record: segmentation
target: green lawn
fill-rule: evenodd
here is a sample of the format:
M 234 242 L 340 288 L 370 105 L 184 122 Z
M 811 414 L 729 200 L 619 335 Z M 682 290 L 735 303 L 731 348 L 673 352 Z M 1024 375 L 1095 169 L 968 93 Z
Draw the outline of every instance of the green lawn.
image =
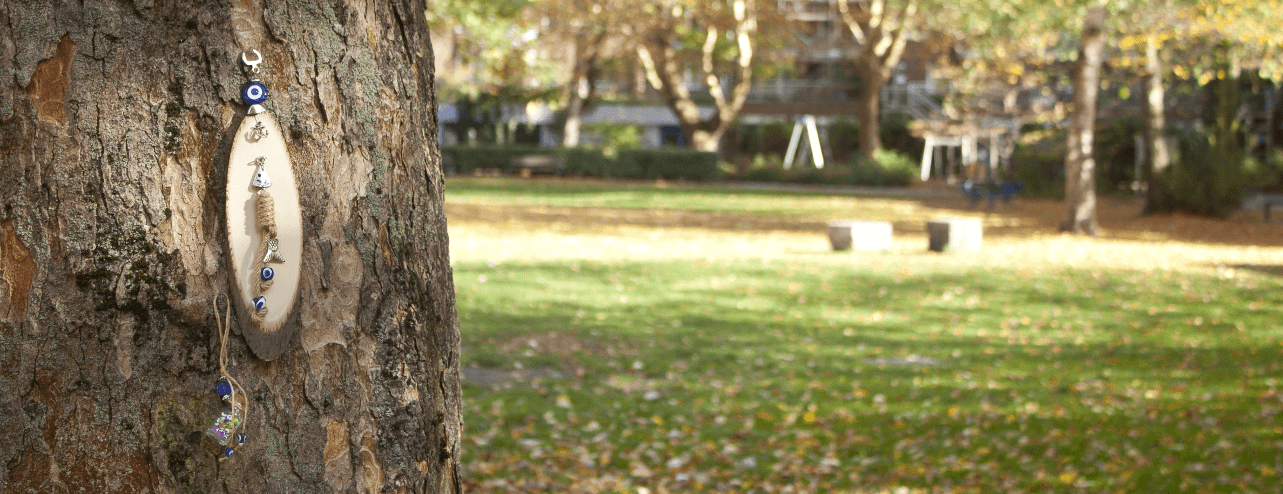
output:
M 698 211 L 742 212 L 777 215 L 828 215 L 837 207 L 859 206 L 868 199 L 855 196 L 835 196 L 826 194 L 737 189 L 719 185 L 686 184 L 667 186 L 657 186 L 652 182 L 607 182 L 564 180 L 515 180 L 484 178 L 454 178 L 449 183 L 447 197 L 449 202 L 465 204 L 578 207 L 640 209 L 666 209 Z
M 797 262 L 766 260 L 632 259 L 492 262 L 457 251 L 454 269 L 462 327 L 465 374 L 478 375 L 478 368 L 508 370 L 506 377 L 465 384 L 464 476 L 471 492 L 873 492 L 1085 492 L 1278 492 L 1283 465 L 1282 329 L 1283 279 L 1265 269 L 1218 272 L 986 267 L 949 268 L 947 264 L 901 262 L 895 253 L 849 263 L 850 254 L 820 254 Z M 450 199 L 484 193 L 450 186 Z M 531 201 L 560 200 L 527 191 L 520 194 Z M 594 204 L 594 193 L 576 200 Z

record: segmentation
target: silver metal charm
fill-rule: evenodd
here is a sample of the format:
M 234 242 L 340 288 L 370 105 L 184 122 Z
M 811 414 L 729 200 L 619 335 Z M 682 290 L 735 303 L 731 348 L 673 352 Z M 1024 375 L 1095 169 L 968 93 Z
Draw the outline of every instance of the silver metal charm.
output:
M 265 157 L 260 157 L 255 160 L 255 162 L 258 166 L 253 183 L 253 186 L 263 189 L 267 188 L 271 186 L 271 181 L 265 167 Z
M 278 249 L 278 241 L 275 237 L 268 240 L 268 250 L 262 262 L 267 263 L 272 262 L 283 263 L 285 262 Z
M 255 48 L 247 51 L 242 52 L 241 57 L 244 64 L 250 67 L 250 72 L 254 75 L 253 80 L 258 80 L 257 75 L 260 71 L 258 66 L 262 61 L 262 56 Z M 255 59 L 251 61 L 246 56 L 251 53 L 254 55 Z
M 270 134 L 265 127 L 262 122 L 258 122 L 251 130 L 247 138 L 252 141 L 257 141 L 266 137 Z

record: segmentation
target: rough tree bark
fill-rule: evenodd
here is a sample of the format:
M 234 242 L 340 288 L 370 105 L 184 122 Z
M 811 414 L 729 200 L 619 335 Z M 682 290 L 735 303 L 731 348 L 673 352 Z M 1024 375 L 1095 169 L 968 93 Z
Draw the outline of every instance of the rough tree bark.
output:
M 1148 184 L 1144 209 L 1146 213 L 1170 212 L 1172 208 L 1169 189 L 1167 185 L 1167 173 L 1170 167 L 1170 157 L 1164 133 L 1165 119 L 1163 72 L 1159 42 L 1156 35 L 1150 34 L 1146 39 L 1145 89 L 1146 93 L 1146 117 L 1144 130 L 1146 178 Z
M 1099 80 L 1105 45 L 1104 25 L 1106 14 L 1103 8 L 1093 8 L 1086 14 L 1074 76 L 1074 103 L 1067 140 L 1066 169 L 1066 217 L 1061 225 L 1061 230 L 1078 234 L 1096 235 L 1098 230 L 1096 211 L 1094 145 L 1094 130 Z
M 360 2 L 32 1 L 0 3 L 0 351 L 0 492 L 254 493 L 285 492 L 458 492 L 459 484 L 460 390 L 458 380 L 459 337 L 442 204 L 443 185 L 437 146 L 432 57 L 422 2 L 398 0 Z M 255 358 L 234 326 L 228 368 L 249 393 L 248 441 L 230 460 L 218 461 L 218 445 L 202 435 L 222 407 L 213 392 L 219 353 L 210 301 L 229 290 L 223 231 L 223 191 L 230 140 L 245 112 L 237 93 L 244 81 L 237 54 L 251 47 L 263 52 L 270 109 L 282 123 L 300 187 L 305 232 L 299 336 L 285 354 L 269 363 Z

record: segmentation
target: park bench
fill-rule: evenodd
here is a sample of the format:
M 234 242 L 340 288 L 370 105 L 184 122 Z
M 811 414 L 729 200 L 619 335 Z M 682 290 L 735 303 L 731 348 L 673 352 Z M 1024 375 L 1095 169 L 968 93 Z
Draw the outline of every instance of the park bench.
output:
M 1279 206 L 1283 206 L 1283 199 L 1275 198 L 1267 198 L 1262 201 L 1263 218 L 1265 222 L 1270 222 L 1272 209 Z
M 1011 199 L 1020 193 L 1025 186 L 1021 183 L 979 182 L 972 180 L 966 180 L 961 187 L 962 193 L 970 200 L 969 207 L 975 207 L 982 198 L 987 199 L 989 209 L 993 209 L 995 205 L 995 200 L 1000 199 L 1005 203 L 1010 203 Z
M 560 176 L 564 171 L 564 162 L 562 157 L 554 155 L 523 155 L 511 159 L 510 164 L 510 168 L 517 171 L 523 177 L 529 177 L 534 173 L 550 173 Z

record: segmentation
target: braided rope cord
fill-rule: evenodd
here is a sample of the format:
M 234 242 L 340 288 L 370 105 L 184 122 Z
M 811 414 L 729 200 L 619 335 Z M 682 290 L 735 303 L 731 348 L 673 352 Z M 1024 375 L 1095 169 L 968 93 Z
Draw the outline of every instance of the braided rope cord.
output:
M 275 220 L 274 200 L 265 188 L 256 192 L 257 198 L 256 216 L 258 225 L 265 234 L 257 256 L 257 269 L 250 275 L 258 277 L 255 285 L 257 289 L 256 295 L 260 295 L 272 286 L 273 280 L 263 280 L 261 276 L 262 269 L 267 265 L 262 260 L 266 255 L 269 249 L 269 244 L 277 238 L 277 228 Z M 268 307 L 255 310 L 250 317 L 256 322 L 262 322 L 268 314 Z

